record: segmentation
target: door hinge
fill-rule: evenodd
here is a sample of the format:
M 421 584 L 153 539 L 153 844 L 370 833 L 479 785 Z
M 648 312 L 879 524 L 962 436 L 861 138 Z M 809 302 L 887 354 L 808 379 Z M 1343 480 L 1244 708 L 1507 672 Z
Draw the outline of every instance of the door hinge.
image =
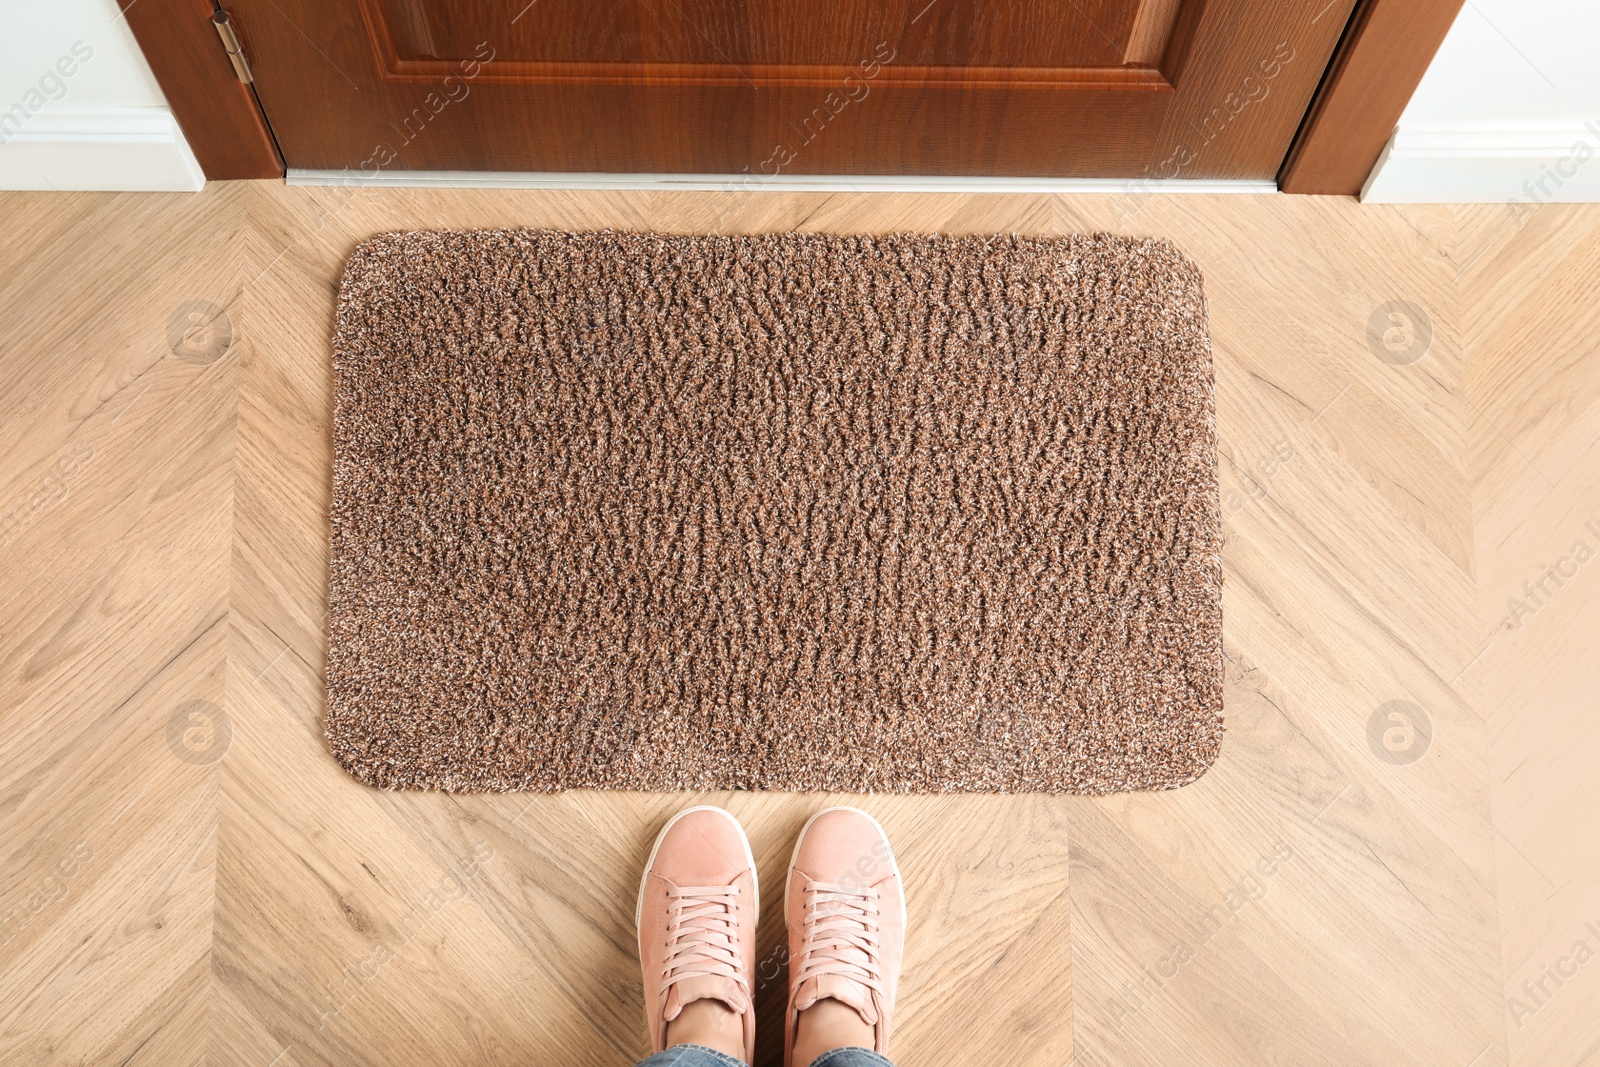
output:
M 240 41 L 232 25 L 228 12 L 221 10 L 213 12 L 211 19 L 224 46 L 239 81 L 248 84 L 252 83 L 253 77 L 250 67 L 244 55 Z

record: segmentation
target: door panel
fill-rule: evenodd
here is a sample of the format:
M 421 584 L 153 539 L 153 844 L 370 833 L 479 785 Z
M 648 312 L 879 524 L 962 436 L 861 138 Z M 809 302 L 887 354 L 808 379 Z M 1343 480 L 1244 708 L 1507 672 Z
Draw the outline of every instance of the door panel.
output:
M 1272 178 L 1355 0 L 880 0 L 622 0 L 604 5 L 561 0 L 237 0 L 232 13 L 255 67 L 256 89 L 289 166 L 316 169 L 683 172 L 767 176 L 783 173 Z
M 506 61 L 848 65 L 868 55 L 879 41 L 898 41 L 911 20 L 928 7 L 928 0 L 900 0 L 842 5 L 836 0 L 753 0 L 735 5 L 722 0 L 637 0 L 599 5 L 581 0 L 542 0 L 519 11 L 518 5 L 484 10 L 473 0 L 363 0 L 384 17 L 401 59 L 458 58 L 470 55 L 481 40 L 495 41 L 497 58 Z M 1156 5 L 1115 0 L 1079 0 L 1078 6 L 1041 4 L 1034 0 L 994 0 L 983 5 L 955 6 L 948 20 L 936 21 L 937 5 L 924 16 L 934 31 L 905 40 L 897 62 L 932 65 L 1113 66 L 1123 64 L 1138 15 Z

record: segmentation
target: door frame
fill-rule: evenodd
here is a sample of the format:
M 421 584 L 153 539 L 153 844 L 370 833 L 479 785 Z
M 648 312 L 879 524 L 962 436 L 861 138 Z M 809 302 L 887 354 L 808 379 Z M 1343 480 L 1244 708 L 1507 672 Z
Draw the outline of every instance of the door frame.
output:
M 1282 192 L 1356 195 L 1465 0 L 1359 0 L 1280 169 L 1276 182 Z M 253 87 L 241 81 L 211 18 L 222 6 L 213 0 L 120 0 L 123 12 L 208 180 L 283 177 L 286 168 Z M 248 33 L 240 29 L 245 55 L 249 55 Z
M 1398 120 L 1463 5 L 1465 0 L 1368 0 L 1356 7 L 1278 174 L 1279 190 L 1286 193 L 1358 195 L 1397 125 Z
M 271 178 L 284 175 L 284 164 L 253 88 L 239 79 L 212 18 L 218 6 L 211 0 L 118 0 L 124 16 L 146 58 L 187 141 L 208 180 Z

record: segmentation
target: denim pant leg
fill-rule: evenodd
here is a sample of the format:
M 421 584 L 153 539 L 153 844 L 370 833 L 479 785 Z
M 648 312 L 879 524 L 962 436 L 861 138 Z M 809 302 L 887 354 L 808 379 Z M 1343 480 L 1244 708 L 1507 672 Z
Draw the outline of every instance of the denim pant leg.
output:
M 748 1067 L 744 1061 L 708 1047 L 690 1044 L 674 1045 L 639 1062 L 635 1067 Z
M 641 1061 L 636 1067 L 746 1067 L 743 1061 L 703 1046 L 682 1044 L 670 1047 Z M 809 1067 L 894 1067 L 889 1059 L 873 1051 L 857 1047 L 842 1047 L 827 1052 L 816 1058 Z
M 881 1054 L 865 1048 L 849 1046 L 834 1049 L 824 1053 L 812 1061 L 811 1067 L 894 1067 L 891 1061 Z

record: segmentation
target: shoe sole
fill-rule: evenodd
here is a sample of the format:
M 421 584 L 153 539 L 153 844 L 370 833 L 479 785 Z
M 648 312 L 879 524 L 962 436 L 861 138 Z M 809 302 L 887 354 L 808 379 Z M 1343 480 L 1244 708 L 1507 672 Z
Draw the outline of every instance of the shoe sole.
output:
M 727 810 L 715 805 L 703 805 L 686 809 L 673 816 L 658 834 L 645 865 L 636 902 L 635 925 L 640 958 L 643 959 L 642 928 L 642 913 L 644 892 L 659 849 L 668 833 L 677 822 L 692 813 L 706 811 L 715 812 L 727 818 L 737 830 L 744 850 L 747 865 L 752 874 L 752 885 L 753 911 L 759 917 L 759 884 L 749 840 L 737 818 Z
M 848 806 L 833 806 L 815 813 L 802 828 L 796 840 L 786 874 L 784 893 L 784 912 L 786 923 L 789 912 L 789 892 L 800 848 L 808 831 L 814 822 L 822 816 L 837 811 L 848 811 L 865 817 L 874 827 L 887 848 L 889 867 L 900 883 L 901 929 L 906 929 L 907 913 L 903 879 L 895 857 L 893 847 L 886 832 L 876 818 L 861 809 Z

